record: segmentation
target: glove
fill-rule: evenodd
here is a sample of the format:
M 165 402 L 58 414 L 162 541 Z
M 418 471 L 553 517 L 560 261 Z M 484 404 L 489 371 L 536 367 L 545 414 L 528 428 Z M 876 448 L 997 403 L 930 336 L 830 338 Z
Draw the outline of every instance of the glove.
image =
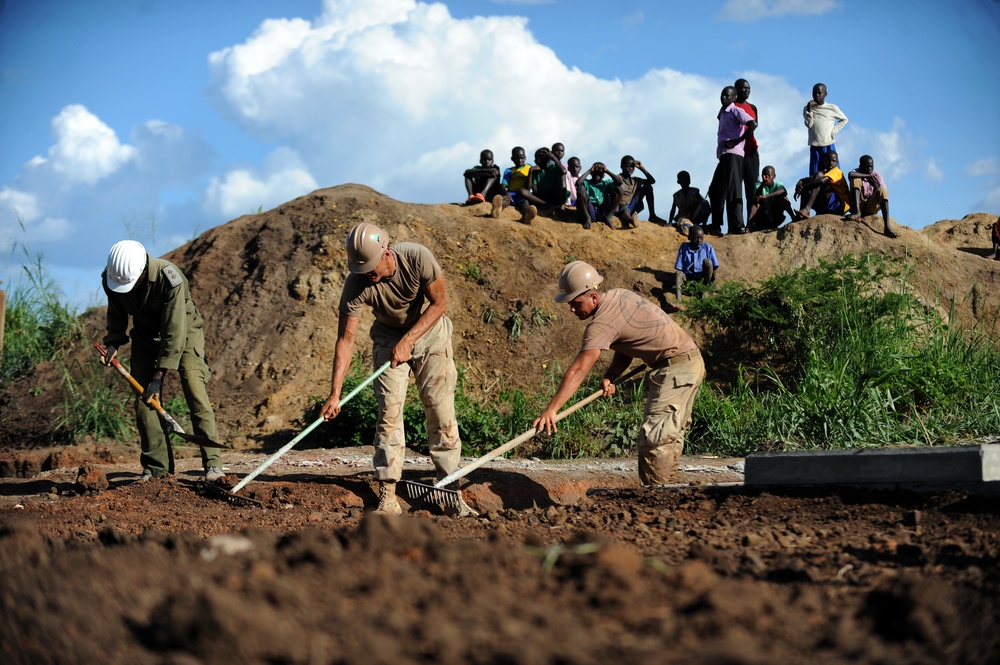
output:
M 145 390 L 143 397 L 145 403 L 150 404 L 153 397 L 155 397 L 158 401 L 162 403 L 162 399 L 161 395 L 162 391 L 162 379 L 153 378 L 149 383 Z
M 101 361 L 104 366 L 111 366 L 112 362 L 117 356 L 118 348 L 112 345 L 107 345 L 106 352 Z

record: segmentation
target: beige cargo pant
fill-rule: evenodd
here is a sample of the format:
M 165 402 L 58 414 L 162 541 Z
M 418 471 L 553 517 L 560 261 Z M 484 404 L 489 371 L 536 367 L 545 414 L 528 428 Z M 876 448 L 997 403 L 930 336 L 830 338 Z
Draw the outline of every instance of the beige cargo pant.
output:
M 698 390 L 706 375 L 704 361 L 698 351 L 690 353 L 690 359 L 650 371 L 646 376 L 647 388 L 644 418 L 638 441 L 638 466 L 640 482 L 644 485 L 656 485 L 674 482 L 678 479 L 679 462 L 683 449 L 685 431 L 690 426 L 693 404 Z
M 414 345 L 409 362 L 387 370 L 375 380 L 374 387 L 379 409 L 374 440 L 375 451 L 373 463 L 377 480 L 395 482 L 401 478 L 405 449 L 405 438 L 403 412 L 410 371 L 412 367 L 426 418 L 430 456 L 440 479 L 457 470 L 461 453 L 461 446 L 454 404 L 457 376 L 451 340 L 453 324 L 445 315 Z M 393 329 L 376 322 L 371 329 L 374 366 L 378 367 L 391 359 L 393 349 L 406 331 Z

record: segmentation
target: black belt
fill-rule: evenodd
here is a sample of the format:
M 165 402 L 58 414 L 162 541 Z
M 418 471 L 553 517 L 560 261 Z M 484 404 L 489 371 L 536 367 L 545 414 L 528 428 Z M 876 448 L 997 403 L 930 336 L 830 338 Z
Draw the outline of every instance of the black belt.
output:
M 652 369 L 657 370 L 670 366 L 674 366 L 686 363 L 700 357 L 700 352 L 696 350 L 688 353 L 681 354 L 661 360 L 652 365 Z

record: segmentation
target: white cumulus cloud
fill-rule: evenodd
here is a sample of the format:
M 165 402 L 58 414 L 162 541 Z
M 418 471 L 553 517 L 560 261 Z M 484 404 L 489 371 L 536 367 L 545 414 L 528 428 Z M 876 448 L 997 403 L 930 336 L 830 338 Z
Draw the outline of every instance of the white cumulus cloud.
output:
M 303 195 L 318 188 L 318 184 L 293 151 L 287 148 L 279 148 L 269 156 L 263 169 L 249 168 L 232 169 L 220 177 L 212 178 L 206 196 L 205 207 L 212 215 L 220 215 L 228 219 L 256 212 L 259 208 L 267 209 L 286 201 Z
M 975 177 L 987 176 L 1000 174 L 1000 159 L 993 157 L 980 159 L 964 168 L 964 174 Z
M 56 142 L 49 151 L 49 161 L 54 170 L 65 175 L 69 181 L 91 185 L 114 172 L 135 156 L 135 148 L 121 143 L 113 130 L 82 105 L 74 104 L 66 107 L 51 121 Z

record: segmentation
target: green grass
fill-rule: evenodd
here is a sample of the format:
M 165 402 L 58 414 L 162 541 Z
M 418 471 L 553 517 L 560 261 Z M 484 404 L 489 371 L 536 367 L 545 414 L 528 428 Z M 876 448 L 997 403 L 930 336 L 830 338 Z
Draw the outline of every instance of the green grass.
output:
M 120 439 L 131 437 L 135 433 L 133 403 L 132 396 L 122 392 L 113 375 L 95 361 L 82 364 L 78 363 L 65 367 L 63 383 L 65 396 L 64 403 L 55 420 L 56 429 L 68 434 L 72 440 L 85 435 L 101 438 Z
M 26 261 L 22 266 L 22 279 L 14 285 L 9 293 L 5 320 L 3 353 L 0 362 L 0 383 L 6 383 L 31 374 L 38 363 L 61 358 L 71 346 L 82 338 L 82 327 L 74 311 L 61 302 L 62 295 L 55 282 L 43 268 L 41 256 L 31 257 L 26 247 L 22 246 Z

